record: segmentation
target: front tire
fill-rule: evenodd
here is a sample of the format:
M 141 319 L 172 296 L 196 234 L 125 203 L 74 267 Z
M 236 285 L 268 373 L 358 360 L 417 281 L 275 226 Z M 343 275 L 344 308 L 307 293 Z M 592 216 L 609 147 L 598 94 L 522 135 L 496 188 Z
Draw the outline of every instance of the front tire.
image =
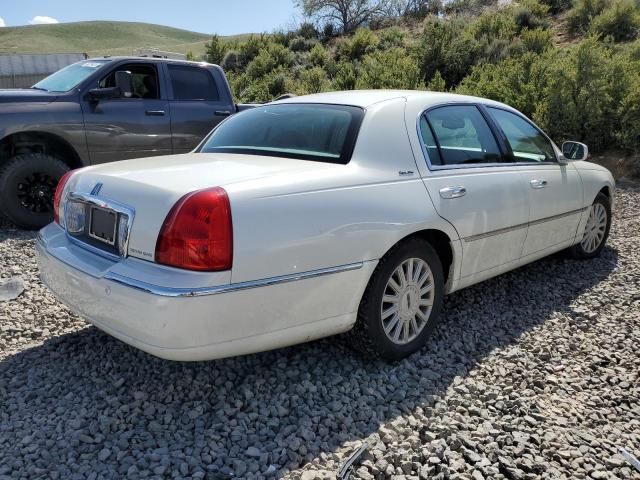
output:
M 53 221 L 53 199 L 56 187 L 60 179 L 69 169 L 68 165 L 56 158 L 48 155 L 34 153 L 17 155 L 7 161 L 0 169 L 0 210 L 7 218 L 18 226 L 28 229 L 38 229 Z
M 610 200 L 606 195 L 599 193 L 596 197 L 593 203 L 589 208 L 589 216 L 580 242 L 569 249 L 569 252 L 572 257 L 578 259 L 588 259 L 596 257 L 600 255 L 606 243 L 609 234 L 611 223 L 611 204 Z
M 359 309 L 356 324 L 350 333 L 355 346 L 365 354 L 390 360 L 398 360 L 407 356 L 423 347 L 437 323 L 442 305 L 444 290 L 444 279 L 441 261 L 433 247 L 426 241 L 414 238 L 400 244 L 390 251 L 379 263 L 364 293 Z

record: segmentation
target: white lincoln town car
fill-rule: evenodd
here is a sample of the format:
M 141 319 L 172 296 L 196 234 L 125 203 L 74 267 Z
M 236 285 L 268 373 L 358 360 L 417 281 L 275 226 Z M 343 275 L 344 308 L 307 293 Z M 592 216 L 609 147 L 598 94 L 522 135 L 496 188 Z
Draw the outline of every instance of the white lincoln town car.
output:
M 576 258 L 588 259 L 601 254 L 610 229 L 614 181 L 608 170 L 584 161 L 589 154 L 584 143 L 566 142 L 560 150 L 541 129 L 512 107 L 485 99 L 441 93 L 409 91 L 350 91 L 295 97 L 242 112 L 220 123 L 193 153 L 111 163 L 72 171 L 61 180 L 54 199 L 55 221 L 40 231 L 37 248 L 42 280 L 63 303 L 100 329 L 129 344 L 157 356 L 177 360 L 205 360 L 262 351 L 350 331 L 354 344 L 369 354 L 393 360 L 421 349 L 437 322 L 444 295 L 565 249 Z

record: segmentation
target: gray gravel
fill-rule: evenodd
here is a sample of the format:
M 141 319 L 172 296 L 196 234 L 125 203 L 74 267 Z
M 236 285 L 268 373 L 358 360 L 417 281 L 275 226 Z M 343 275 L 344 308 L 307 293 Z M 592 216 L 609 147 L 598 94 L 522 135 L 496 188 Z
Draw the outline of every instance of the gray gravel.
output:
M 125 345 L 87 325 L 55 301 L 38 280 L 33 251 L 34 235 L 0 224 L 0 278 L 22 275 L 27 290 L 15 300 L 0 303 L 0 478 L 283 478 L 296 479 L 334 478 L 341 462 L 367 438 L 374 444 L 357 463 L 352 478 L 433 479 L 640 478 L 617 453 L 618 446 L 640 456 L 640 190 L 629 185 L 617 192 L 616 215 L 609 246 L 598 260 L 581 262 L 555 256 L 447 297 L 442 322 L 428 348 L 395 365 L 369 361 L 351 352 L 339 337 L 267 353 L 219 361 L 185 364 L 162 361 Z

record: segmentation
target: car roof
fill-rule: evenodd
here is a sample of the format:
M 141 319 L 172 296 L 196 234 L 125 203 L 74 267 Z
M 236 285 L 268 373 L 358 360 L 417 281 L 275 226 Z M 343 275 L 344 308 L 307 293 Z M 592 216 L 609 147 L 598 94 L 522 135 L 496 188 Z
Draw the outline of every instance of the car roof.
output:
M 510 108 L 508 106 L 492 100 L 477 97 L 441 92 L 422 91 L 412 90 L 352 90 L 350 91 L 339 91 L 315 94 L 293 97 L 277 101 L 276 103 L 318 103 L 344 105 L 350 105 L 365 108 L 381 102 L 397 99 L 402 99 L 419 102 L 425 106 L 454 102 L 472 102 L 503 106 Z
M 84 61 L 128 61 L 136 61 L 159 62 L 166 62 L 186 64 L 200 66 L 215 66 L 207 62 L 199 61 L 192 61 L 179 59 L 158 57 L 148 56 L 105 56 L 103 57 L 98 57 L 90 58 Z

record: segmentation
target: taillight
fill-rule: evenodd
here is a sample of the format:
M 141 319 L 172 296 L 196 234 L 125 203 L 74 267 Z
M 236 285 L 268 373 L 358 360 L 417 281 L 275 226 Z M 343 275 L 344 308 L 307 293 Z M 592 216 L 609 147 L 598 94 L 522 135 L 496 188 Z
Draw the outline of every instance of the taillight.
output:
M 71 177 L 75 172 L 75 170 L 72 170 L 65 173 L 60 179 L 56 188 L 53 205 L 54 211 L 54 222 L 61 224 L 60 219 L 62 218 L 63 210 L 64 205 L 62 201 L 63 193 L 66 185 Z
M 155 258 L 158 263 L 185 269 L 203 271 L 217 271 L 230 269 L 232 265 L 233 249 L 233 234 L 230 204 L 226 191 L 222 188 L 217 187 L 187 194 L 174 205 L 162 225 L 156 245 Z

